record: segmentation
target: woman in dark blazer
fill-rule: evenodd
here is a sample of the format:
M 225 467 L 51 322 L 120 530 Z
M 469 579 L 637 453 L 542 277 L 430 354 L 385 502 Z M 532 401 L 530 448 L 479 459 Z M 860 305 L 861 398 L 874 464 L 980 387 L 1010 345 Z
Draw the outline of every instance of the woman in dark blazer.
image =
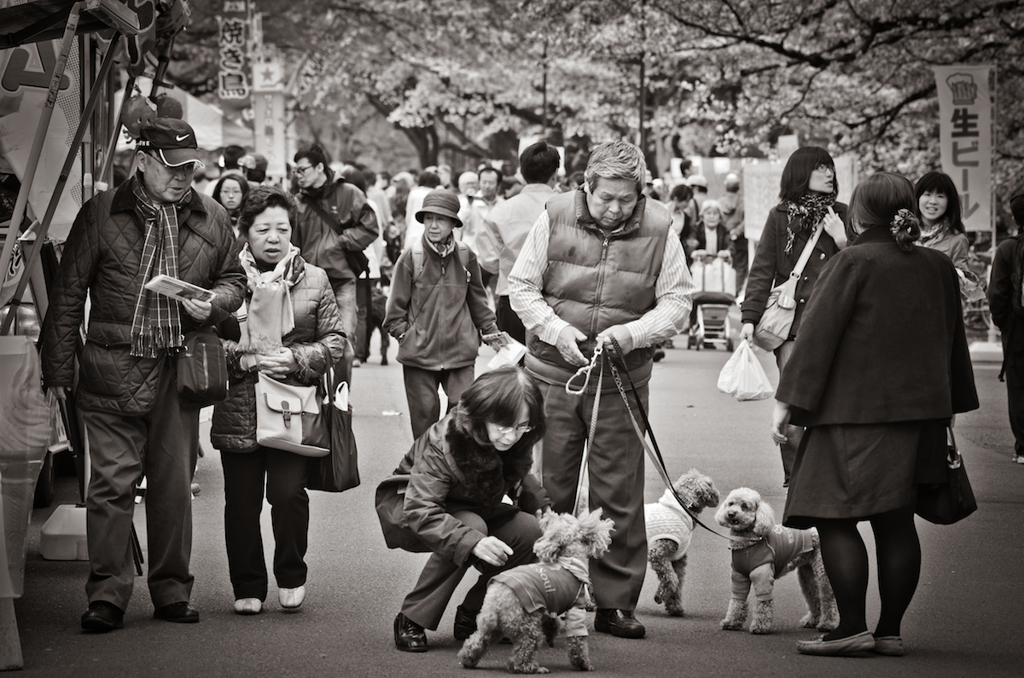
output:
M 781 176 L 780 203 L 770 213 L 758 244 L 748 278 L 741 314 L 742 324 L 741 339 L 752 341 L 754 330 L 764 312 L 771 289 L 787 280 L 816 228 L 824 228 L 796 286 L 797 305 L 789 339 L 775 350 L 778 369 L 781 375 L 789 359 L 805 307 L 814 292 L 818 276 L 828 260 L 846 245 L 846 205 L 836 202 L 838 190 L 834 161 L 825 149 L 811 146 L 798 149 L 789 158 Z M 801 434 L 799 427 L 791 426 L 787 433 L 787 442 L 780 446 L 784 470 L 784 486 L 788 485 Z
M 979 407 L 963 323 L 957 273 L 947 255 L 913 245 L 920 233 L 912 184 L 900 175 L 878 172 L 855 189 L 849 216 L 858 238 L 852 246 L 836 255 L 822 272 L 779 387 L 772 428 L 774 442 L 785 441 L 784 427 L 790 422 L 807 427 L 794 466 L 783 521 L 787 527 L 818 527 L 825 566 L 841 613 L 840 627 L 819 640 L 798 642 L 798 651 L 808 654 L 842 655 L 871 650 L 888 655 L 903 655 L 900 624 L 918 583 L 921 555 L 914 519 L 916 484 L 933 481 L 945 471 L 945 429 L 952 415 Z M 867 630 L 865 604 L 869 559 L 856 523 L 870 520 L 876 544 L 882 613 L 873 634 Z

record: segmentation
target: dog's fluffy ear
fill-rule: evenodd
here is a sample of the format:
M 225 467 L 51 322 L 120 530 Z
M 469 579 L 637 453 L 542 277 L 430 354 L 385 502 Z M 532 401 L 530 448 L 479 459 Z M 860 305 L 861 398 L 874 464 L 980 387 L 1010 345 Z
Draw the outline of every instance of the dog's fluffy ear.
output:
M 728 521 L 727 520 L 726 511 L 730 503 L 732 496 L 731 493 L 719 506 L 714 517 L 716 522 L 726 527 Z
M 752 529 L 755 534 L 762 535 L 771 530 L 775 524 L 775 517 L 774 512 L 770 505 L 763 501 L 758 497 L 757 507 L 755 515 L 755 521 Z
M 568 541 L 573 530 L 568 522 L 571 517 L 549 511 L 538 521 L 543 534 L 535 543 L 533 549 L 538 558 L 542 562 L 552 562 L 558 557 Z
M 604 554 L 610 546 L 611 540 L 611 533 L 614 528 L 614 522 L 609 519 L 601 519 L 602 510 L 600 507 L 587 514 L 579 517 L 582 540 L 588 551 L 596 556 Z

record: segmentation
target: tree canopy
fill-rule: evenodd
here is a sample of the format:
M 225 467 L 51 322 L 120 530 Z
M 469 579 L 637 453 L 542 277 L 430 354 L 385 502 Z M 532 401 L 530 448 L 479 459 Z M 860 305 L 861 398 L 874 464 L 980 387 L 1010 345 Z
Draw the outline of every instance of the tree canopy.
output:
M 833 153 L 855 153 L 864 171 L 897 170 L 912 177 L 939 166 L 937 96 L 931 65 L 989 62 L 998 68 L 996 184 L 1019 185 L 1024 179 L 1024 111 L 1019 104 L 1024 85 L 1024 0 L 706 0 L 700 3 L 671 0 L 282 0 L 256 0 L 264 18 L 264 35 L 296 73 L 292 112 L 313 137 L 354 124 L 372 108 L 413 144 L 422 164 L 432 164 L 445 149 L 474 158 L 508 158 L 515 137 L 555 129 L 571 144 L 616 137 L 640 138 L 641 111 L 648 150 L 674 139 L 677 153 L 709 155 L 769 154 L 779 134 L 794 133 L 828 146 Z M 178 84 L 198 94 L 214 90 L 217 2 L 194 6 L 192 27 L 178 39 L 171 75 Z

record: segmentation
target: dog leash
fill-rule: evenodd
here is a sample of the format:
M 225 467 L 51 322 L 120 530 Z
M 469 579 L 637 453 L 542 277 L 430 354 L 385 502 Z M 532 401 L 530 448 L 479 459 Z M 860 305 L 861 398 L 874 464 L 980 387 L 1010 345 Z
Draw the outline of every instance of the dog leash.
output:
M 576 488 L 573 510 L 573 516 L 579 516 L 589 511 L 589 493 L 583 490 L 589 488 L 589 455 L 596 432 L 604 371 L 602 358 L 603 346 L 598 343 L 588 365 L 581 366 L 574 375 L 565 383 L 565 390 L 567 394 L 575 396 L 582 396 L 588 387 L 593 369 L 600 363 L 600 366 L 588 437 L 583 452 Z M 584 376 L 584 384 L 577 390 L 572 388 L 573 380 L 580 376 Z
M 685 501 L 676 490 L 668 473 L 664 460 L 657 443 L 649 419 L 628 369 L 625 364 L 624 354 L 618 342 L 614 337 L 610 337 L 613 349 L 625 373 L 651 442 L 648 442 L 634 415 L 618 369 L 615 364 L 615 360 L 611 356 L 608 362 L 610 370 L 618 391 L 623 401 L 631 423 L 641 443 L 657 470 L 667 488 L 693 522 L 714 535 L 730 541 L 743 541 L 742 539 L 721 533 L 704 524 L 690 509 Z

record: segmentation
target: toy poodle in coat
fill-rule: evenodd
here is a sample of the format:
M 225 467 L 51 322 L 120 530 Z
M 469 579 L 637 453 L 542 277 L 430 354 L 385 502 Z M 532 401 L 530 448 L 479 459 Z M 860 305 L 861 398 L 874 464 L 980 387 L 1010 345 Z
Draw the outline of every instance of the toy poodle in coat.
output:
M 714 516 L 719 524 L 730 529 L 734 539 L 729 546 L 732 551 L 732 595 L 726 616 L 720 624 L 724 630 L 740 630 L 747 619 L 747 599 L 752 582 L 756 599 L 750 630 L 754 634 L 770 633 L 773 623 L 773 586 L 777 578 L 796 570 L 809 613 L 800 621 L 803 627 L 829 631 L 838 627 L 839 615 L 833 591 L 823 565 L 818 534 L 815 529 L 797 530 L 776 525 L 773 509 L 762 500 L 758 492 L 748 488 L 739 488 L 731 491 Z
M 465 643 L 457 657 L 465 668 L 476 667 L 489 645 L 506 635 L 514 644 L 507 668 L 514 673 L 549 673 L 548 669 L 537 664 L 535 657 L 542 635 L 552 648 L 559 627 L 557 615 L 565 614 L 565 632 L 570 663 L 576 669 L 592 671 L 586 638 L 585 611 L 593 608 L 590 596 L 589 559 L 602 557 L 610 546 L 613 521 L 601 518 L 601 508 L 577 518 L 569 514 L 546 513 L 540 520 L 542 535 L 533 546 L 539 562 L 513 568 L 492 577 L 477 622 L 478 629 Z
M 673 484 L 676 493 L 685 501 L 685 510 L 670 490 L 666 490 L 658 502 L 644 505 L 648 546 L 648 561 L 658 577 L 659 583 L 654 599 L 656 603 L 663 603 L 670 616 L 683 616 L 682 594 L 688 550 L 694 527 L 692 516 L 698 516 L 703 509 L 718 506 L 720 496 L 711 479 L 695 469 L 690 469 Z

